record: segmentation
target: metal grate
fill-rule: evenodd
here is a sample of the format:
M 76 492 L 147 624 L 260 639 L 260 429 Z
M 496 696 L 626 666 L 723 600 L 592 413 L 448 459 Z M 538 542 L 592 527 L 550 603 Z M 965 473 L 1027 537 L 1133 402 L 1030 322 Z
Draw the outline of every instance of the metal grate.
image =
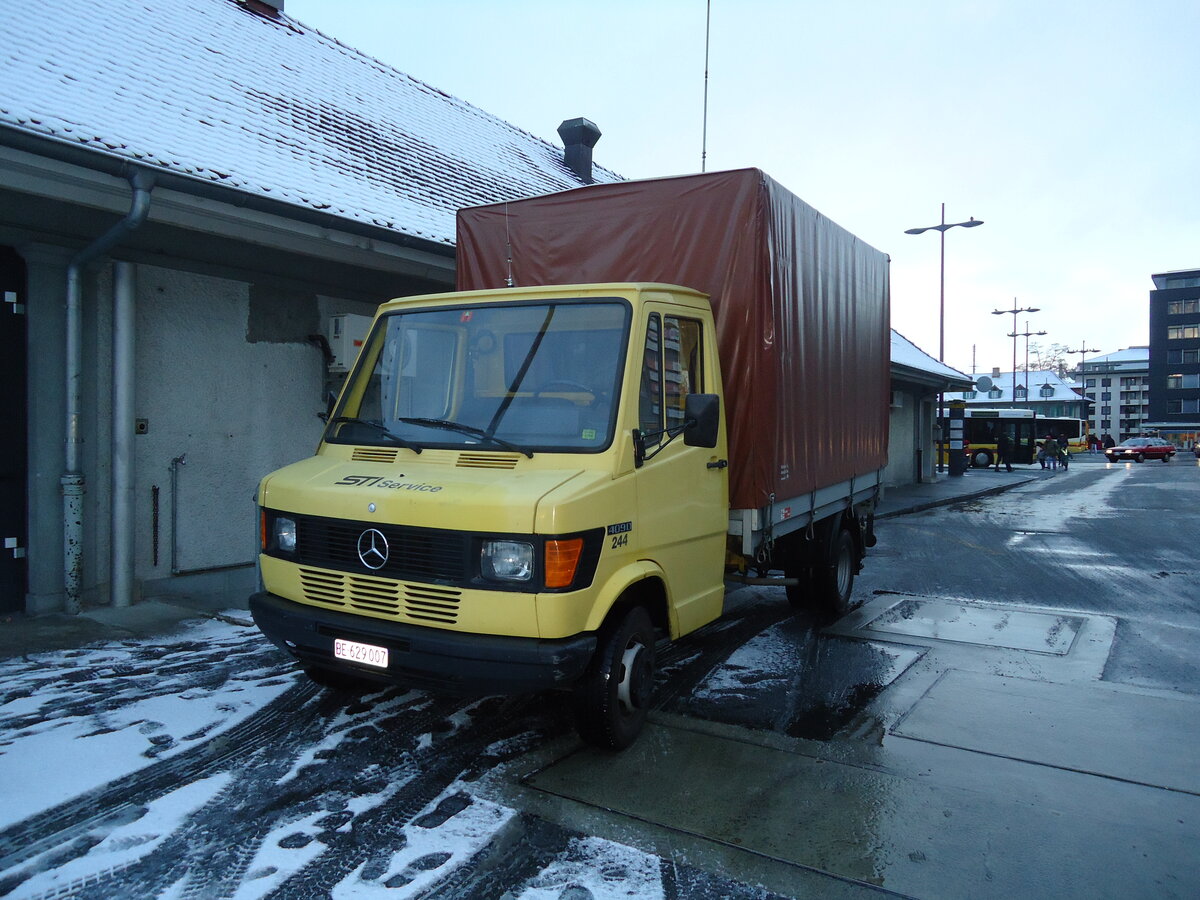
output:
M 454 624 L 458 619 L 461 592 L 457 590 L 406 584 L 388 579 L 342 574 L 310 569 L 301 569 L 300 576 L 305 598 L 312 603 L 347 611 L 354 610 L 419 622 Z
M 490 454 L 468 453 L 464 452 L 459 454 L 456 465 L 457 467 L 503 469 L 514 469 L 520 458 L 520 454 Z
M 394 463 L 397 457 L 398 451 L 394 449 L 356 447 L 352 453 L 352 461 L 364 461 L 388 463 Z

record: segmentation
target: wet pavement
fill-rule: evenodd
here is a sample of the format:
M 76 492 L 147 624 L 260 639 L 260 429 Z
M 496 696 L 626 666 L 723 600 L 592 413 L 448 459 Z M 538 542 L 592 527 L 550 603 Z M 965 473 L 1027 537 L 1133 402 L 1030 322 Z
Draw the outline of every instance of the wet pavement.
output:
M 631 750 L 607 755 L 579 744 L 562 695 L 465 700 L 394 689 L 358 698 L 315 689 L 248 626 L 243 611 L 172 602 L 101 612 L 60 638 L 62 652 L 0 661 L 0 768 L 12 797 L 0 819 L 0 893 L 23 897 L 584 897 L 1193 896 L 1200 892 L 1200 779 L 1200 608 L 1194 549 L 1199 539 L 1200 467 L 1116 465 L 1079 462 L 1066 473 L 974 471 L 962 478 L 890 492 L 881 511 L 880 539 L 855 587 L 856 610 L 826 627 L 791 611 L 778 588 L 740 588 L 731 592 L 727 616 L 673 644 L 662 643 L 651 723 Z M 11 646 L 51 639 L 23 623 L 2 639 Z M 1164 523 L 1152 545 L 1136 538 L 1148 523 Z M 86 645 L 92 626 L 107 643 Z

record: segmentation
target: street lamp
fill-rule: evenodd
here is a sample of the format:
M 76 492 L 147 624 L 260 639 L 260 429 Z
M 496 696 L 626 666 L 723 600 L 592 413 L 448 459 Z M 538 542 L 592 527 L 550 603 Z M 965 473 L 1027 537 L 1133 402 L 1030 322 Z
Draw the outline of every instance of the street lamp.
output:
M 941 222 L 937 225 L 907 229 L 904 233 L 915 235 L 934 230 L 940 232 L 939 303 L 939 361 L 944 363 L 945 321 L 945 232 L 952 227 L 973 227 L 983 224 L 983 220 L 977 220 L 972 217 L 967 222 L 945 223 L 945 206 L 944 201 L 941 205 Z M 938 399 L 939 431 L 938 462 L 937 470 L 940 474 L 943 470 L 943 462 L 945 433 L 942 410 L 944 405 L 944 393 L 939 392 Z
M 1012 310 L 993 310 L 992 315 L 1014 314 L 1014 332 L 1009 334 L 1013 339 L 1012 372 L 1011 392 L 1012 401 L 1012 405 L 1015 409 L 1016 405 L 1015 391 L 1016 389 L 1016 348 L 1017 344 L 1016 339 L 1017 335 L 1016 330 L 1016 316 L 1021 313 L 1036 313 L 1040 308 L 1019 308 L 1017 305 L 1017 298 L 1014 298 L 1014 305 Z M 1028 384 L 1026 388 L 1027 393 L 1026 398 L 1028 402 Z
M 1086 353 L 1091 352 L 1098 352 L 1097 348 L 1086 348 L 1086 341 L 1081 343 L 1081 348 L 1073 350 L 1065 350 L 1064 352 L 1069 355 L 1080 354 L 1081 356 L 1081 360 L 1079 366 L 1079 370 L 1082 375 L 1084 365 L 1086 358 Z
M 1013 338 L 1020 336 L 1025 336 L 1025 359 L 1024 372 L 1026 376 L 1026 381 L 1027 399 L 1028 397 L 1029 350 L 1029 339 L 1031 335 L 1043 336 L 1049 333 L 1045 331 L 1031 332 L 1029 329 L 1029 324 L 1027 319 L 1025 332 L 1018 332 L 1007 335 Z M 1014 380 L 1013 397 L 1015 403 L 1015 382 Z

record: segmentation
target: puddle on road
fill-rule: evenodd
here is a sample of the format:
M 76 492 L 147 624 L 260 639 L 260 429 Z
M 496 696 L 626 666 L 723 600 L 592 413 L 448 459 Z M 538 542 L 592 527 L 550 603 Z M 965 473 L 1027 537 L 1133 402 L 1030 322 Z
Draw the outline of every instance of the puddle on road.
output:
M 725 662 L 715 667 L 690 695 L 676 700 L 668 707 L 671 711 L 712 721 L 770 731 L 813 740 L 829 740 L 856 717 L 858 713 L 927 651 L 920 648 L 822 635 L 795 621 L 788 621 L 766 629 L 734 652 Z
M 1023 611 L 968 602 L 936 599 L 913 598 L 900 601 L 860 627 L 862 631 L 898 635 L 1064 656 L 1069 652 L 1084 623 L 1082 617 Z

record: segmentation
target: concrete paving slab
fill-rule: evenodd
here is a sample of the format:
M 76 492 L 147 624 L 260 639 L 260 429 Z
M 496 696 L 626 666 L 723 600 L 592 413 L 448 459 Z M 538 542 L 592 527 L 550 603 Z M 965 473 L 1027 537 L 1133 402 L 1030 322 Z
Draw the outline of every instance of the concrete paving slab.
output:
M 909 598 L 899 602 L 863 627 L 872 631 L 961 643 L 976 644 L 1017 650 L 1064 655 L 1068 653 L 1084 623 L 1081 617 L 1041 613 L 946 600 Z
M 672 831 L 804 873 L 822 873 L 839 885 L 923 897 L 1189 896 L 1200 879 L 1198 804 L 1195 796 L 890 737 L 900 748 L 877 747 L 872 758 L 849 761 L 760 743 L 757 734 L 732 729 L 721 735 L 655 722 L 632 748 L 614 756 L 584 748 L 525 778 L 526 786 L 625 818 L 630 826 Z
M 1059 684 L 950 669 L 934 684 L 891 733 L 915 740 L 1200 795 L 1200 698 L 1149 693 L 1121 686 L 1100 684 Z

